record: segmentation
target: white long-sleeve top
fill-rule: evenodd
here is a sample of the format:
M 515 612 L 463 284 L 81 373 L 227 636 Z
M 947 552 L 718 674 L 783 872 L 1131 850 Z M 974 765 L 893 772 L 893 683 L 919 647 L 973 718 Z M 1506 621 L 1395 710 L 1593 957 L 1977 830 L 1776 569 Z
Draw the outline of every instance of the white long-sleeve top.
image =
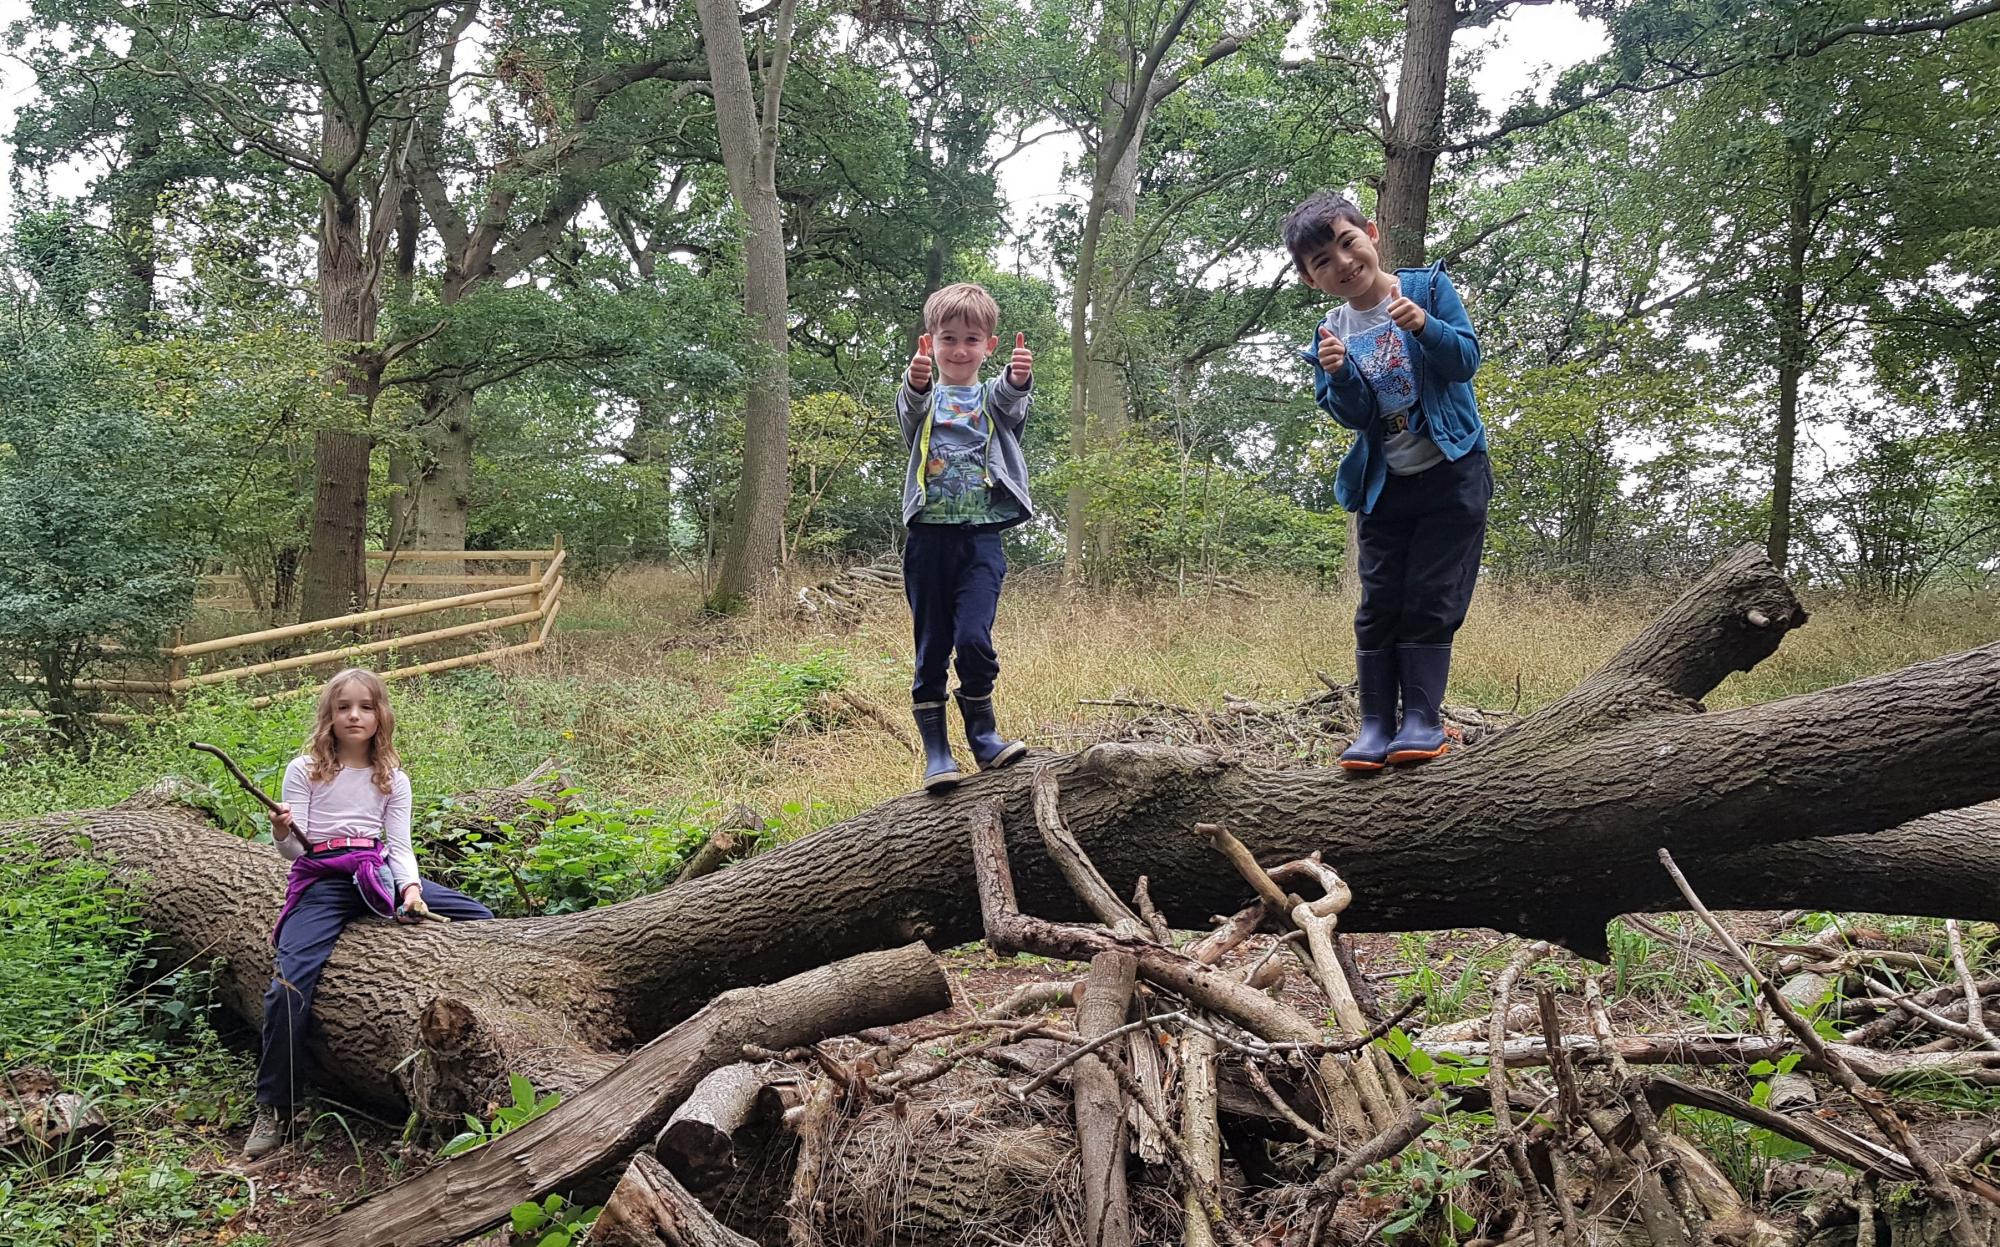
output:
M 282 800 L 291 807 L 293 821 L 308 843 L 316 845 L 340 837 L 365 837 L 386 840 L 388 864 L 398 893 L 419 878 L 411 840 L 412 792 L 409 778 L 400 768 L 394 773 L 390 793 L 384 794 L 375 786 L 373 767 L 342 767 L 331 780 L 315 784 L 309 779 L 311 759 L 299 755 L 288 764 L 282 784 Z M 288 861 L 301 857 L 307 850 L 294 836 L 276 840 L 278 850 Z

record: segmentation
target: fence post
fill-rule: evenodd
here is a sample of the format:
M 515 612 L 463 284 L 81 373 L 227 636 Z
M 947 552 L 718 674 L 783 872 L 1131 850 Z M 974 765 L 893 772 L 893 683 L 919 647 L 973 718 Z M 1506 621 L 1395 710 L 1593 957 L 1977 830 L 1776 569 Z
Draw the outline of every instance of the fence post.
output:
M 171 636 L 166 674 L 167 698 L 170 705 L 178 699 L 179 693 L 175 687 L 186 675 L 186 659 L 177 652 L 184 641 L 184 626 L 177 623 Z

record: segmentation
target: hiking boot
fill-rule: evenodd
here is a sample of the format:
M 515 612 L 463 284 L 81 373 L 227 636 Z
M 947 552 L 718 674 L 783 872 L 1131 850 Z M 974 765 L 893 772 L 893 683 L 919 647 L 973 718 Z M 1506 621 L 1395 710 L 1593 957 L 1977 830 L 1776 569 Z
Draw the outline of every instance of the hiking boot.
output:
M 286 1141 L 289 1113 L 274 1106 L 261 1104 L 257 1106 L 250 1134 L 244 1148 L 244 1157 L 254 1162 L 278 1150 Z
M 1452 646 L 1448 644 L 1397 645 L 1397 660 L 1403 703 L 1403 716 L 1400 729 L 1388 746 L 1386 762 L 1393 764 L 1430 760 L 1447 752 L 1449 744 L 1442 718 L 1442 703 L 1451 662 Z
M 913 713 L 923 744 L 925 756 L 925 771 L 922 786 L 927 791 L 941 791 L 957 784 L 962 777 L 952 753 L 948 735 L 946 703 L 939 701 L 914 704 Z
M 1028 751 L 1024 742 L 1006 739 L 998 733 L 991 696 L 973 698 L 958 692 L 956 696 L 968 743 L 981 770 L 996 769 L 1014 763 Z
M 1396 736 L 1398 691 L 1397 674 L 1397 653 L 1394 647 L 1374 650 L 1357 650 L 1355 655 L 1360 719 L 1355 739 L 1339 758 L 1341 768 L 1356 771 L 1374 771 L 1382 769 L 1389 755 L 1390 741 Z

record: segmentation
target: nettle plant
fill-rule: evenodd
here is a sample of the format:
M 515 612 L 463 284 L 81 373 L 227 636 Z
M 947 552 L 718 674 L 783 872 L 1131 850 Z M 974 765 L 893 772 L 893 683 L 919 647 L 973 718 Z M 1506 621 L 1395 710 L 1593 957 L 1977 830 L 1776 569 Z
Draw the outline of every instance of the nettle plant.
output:
M 504 916 L 566 914 L 645 895 L 667 886 L 709 833 L 696 811 L 663 812 L 652 808 L 617 805 L 565 809 L 580 790 L 571 787 L 549 798 L 529 798 L 526 815 L 486 831 L 471 830 L 455 836 L 448 827 L 449 811 L 433 811 L 425 844 L 435 847 L 451 841 L 456 863 L 439 872 Z

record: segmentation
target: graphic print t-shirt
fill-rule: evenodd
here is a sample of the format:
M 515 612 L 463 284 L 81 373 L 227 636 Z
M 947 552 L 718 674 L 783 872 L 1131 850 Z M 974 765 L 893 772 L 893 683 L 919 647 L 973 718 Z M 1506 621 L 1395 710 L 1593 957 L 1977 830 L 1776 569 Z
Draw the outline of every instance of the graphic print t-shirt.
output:
M 1416 409 L 1418 393 L 1410 335 L 1394 324 L 1387 314 L 1387 297 L 1365 310 L 1346 303 L 1334 308 L 1328 318 L 1329 327 L 1344 340 L 1349 356 L 1377 395 L 1384 427 L 1384 451 L 1389 470 L 1396 475 L 1410 475 L 1424 470 L 1443 460 L 1443 454 L 1430 438 L 1409 431 L 1409 420 Z
M 990 429 L 981 402 L 985 387 L 978 384 L 958 386 L 937 383 L 928 458 L 924 466 L 925 504 L 914 520 L 921 523 L 985 524 L 1002 522 L 1020 517 L 1019 506 L 1004 488 L 992 488 L 986 477 L 986 459 Z

